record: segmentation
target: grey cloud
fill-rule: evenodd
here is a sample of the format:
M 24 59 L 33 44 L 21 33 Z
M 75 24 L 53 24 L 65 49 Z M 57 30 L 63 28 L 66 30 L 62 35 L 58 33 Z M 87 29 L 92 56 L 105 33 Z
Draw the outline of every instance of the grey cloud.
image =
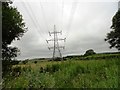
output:
M 118 51 L 115 49 L 109 49 L 109 45 L 108 43 L 104 41 L 104 39 L 106 35 L 110 30 L 111 22 L 113 16 L 117 10 L 117 2 L 84 2 L 78 3 L 74 5 L 78 5 L 72 10 L 76 10 L 74 12 L 72 11 L 71 11 L 73 3 L 68 1 L 69 2 L 64 2 L 63 15 L 62 14 L 62 7 L 63 7 L 61 3 L 53 2 L 43 2 L 41 3 L 42 7 L 40 6 L 40 2 L 14 2 L 14 7 L 15 5 L 24 17 L 24 21 L 26 22 L 26 26 L 28 27 L 28 32 L 22 37 L 20 41 L 14 41 L 11 45 L 16 46 L 21 49 L 21 54 L 22 55 L 18 56 L 18 59 L 32 58 L 39 57 L 52 57 L 52 49 L 50 52 L 47 47 L 53 45 L 53 43 L 52 42 L 48 44 L 47 44 L 45 40 L 48 39 L 53 38 L 48 35 L 48 31 L 53 31 L 53 26 L 55 23 L 58 31 L 62 30 L 63 34 L 58 36 L 61 38 L 67 37 L 67 41 L 65 43 L 60 41 L 60 45 L 65 45 L 66 49 L 61 51 L 63 54 L 63 56 L 67 55 L 76 54 L 84 54 L 86 50 L 93 48 L 96 52 L 107 52 Z M 27 12 L 23 5 L 25 4 L 28 10 Z M 71 12 L 73 12 L 73 15 L 69 14 L 72 14 Z M 33 19 L 34 21 L 36 23 L 33 23 Z M 70 16 L 71 16 L 72 19 L 70 19 Z M 31 18 L 30 16 L 29 14 L 31 14 Z

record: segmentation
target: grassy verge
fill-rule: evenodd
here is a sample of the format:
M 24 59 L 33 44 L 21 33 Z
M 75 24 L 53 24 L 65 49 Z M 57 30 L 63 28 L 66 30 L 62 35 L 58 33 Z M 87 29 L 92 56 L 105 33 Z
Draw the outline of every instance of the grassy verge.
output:
M 80 88 L 117 88 L 118 86 L 118 62 L 119 58 L 111 59 L 107 60 L 105 59 L 101 60 L 77 60 L 73 59 L 65 61 L 57 62 L 54 61 L 50 62 L 39 62 L 36 64 L 32 63 L 28 64 L 27 63 L 24 67 L 21 65 L 14 66 L 14 68 L 20 67 L 20 70 L 14 70 L 14 73 L 13 73 L 4 79 L 3 86 L 5 88 L 77 88 L 75 87 Z M 18 73 L 19 71 L 19 75 Z

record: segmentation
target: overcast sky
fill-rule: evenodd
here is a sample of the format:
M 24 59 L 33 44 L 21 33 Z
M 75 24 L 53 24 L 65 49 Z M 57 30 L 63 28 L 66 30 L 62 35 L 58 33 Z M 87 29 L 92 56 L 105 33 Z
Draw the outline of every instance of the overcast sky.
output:
M 87 0 L 59 0 L 31 0 L 27 1 L 23 0 L 14 0 L 13 6 L 17 7 L 18 11 L 22 14 L 25 24 L 26 22 L 26 27 L 28 27 L 28 30 L 21 39 L 22 40 L 12 42 L 12 46 L 16 46 L 20 49 L 21 53 L 17 58 L 18 59 L 36 58 L 43 57 L 52 57 L 52 54 L 53 50 L 48 50 L 48 46 L 53 46 L 53 41 L 48 44 L 47 44 L 46 40 L 54 38 L 52 37 L 54 36 L 49 36 L 48 31 L 52 32 L 54 28 L 53 26 L 56 25 L 56 29 L 57 31 L 61 31 L 62 29 L 62 35 L 58 34 L 59 39 L 60 38 L 65 38 L 66 36 L 66 42 L 60 41 L 59 42 L 60 46 L 61 46 L 65 45 L 65 49 L 61 49 L 62 54 L 63 56 L 68 55 L 73 55 L 84 54 L 86 50 L 91 49 L 93 49 L 96 53 L 107 52 L 111 52 L 118 51 L 114 48 L 109 50 L 109 45 L 108 43 L 104 41 L 104 39 L 107 33 L 111 31 L 110 27 L 112 24 L 112 17 L 114 16 L 118 9 L 118 5 L 117 0 L 111 0 L 112 2 L 107 1 L 109 0 L 92 0 L 88 2 Z

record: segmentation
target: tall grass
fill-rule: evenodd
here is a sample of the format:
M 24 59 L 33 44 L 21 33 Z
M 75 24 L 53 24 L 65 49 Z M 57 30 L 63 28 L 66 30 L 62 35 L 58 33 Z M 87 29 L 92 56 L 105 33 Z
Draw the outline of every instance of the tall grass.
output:
M 67 61 L 57 62 L 48 63 L 45 67 L 41 67 L 43 66 L 37 63 L 36 68 L 34 66 L 34 70 L 31 66 L 27 67 L 21 67 L 21 72 L 20 76 L 11 76 L 7 77 L 10 79 L 6 79 L 3 84 L 3 87 L 8 88 L 117 88 L 118 86 L 118 62 L 119 58 L 112 58 L 108 60 L 104 59 L 105 60 L 75 60 L 75 59 Z M 38 65 L 40 66 L 38 68 L 37 64 Z

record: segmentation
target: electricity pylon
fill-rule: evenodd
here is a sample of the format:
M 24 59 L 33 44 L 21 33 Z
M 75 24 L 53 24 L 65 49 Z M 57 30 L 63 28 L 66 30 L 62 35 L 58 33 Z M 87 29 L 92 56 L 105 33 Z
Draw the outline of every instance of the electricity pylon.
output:
M 120 0 L 118 3 L 118 11 L 120 8 Z
M 65 49 L 65 46 L 59 46 L 59 45 L 58 41 L 63 40 L 64 40 L 65 43 L 66 38 L 58 38 L 57 34 L 60 33 L 62 36 L 62 31 L 58 32 L 56 29 L 56 26 L 54 24 L 54 31 L 53 32 L 49 32 L 50 37 L 53 33 L 54 37 L 55 38 L 48 40 L 46 40 L 48 44 L 50 42 L 48 41 L 53 41 L 54 45 L 53 47 L 48 47 L 49 51 L 51 49 L 53 49 L 53 60 L 54 60 L 58 57 L 54 56 L 56 55 L 56 50 L 58 50 L 59 54 L 58 58 L 59 56 L 62 60 L 62 55 L 60 49 L 61 48 Z

